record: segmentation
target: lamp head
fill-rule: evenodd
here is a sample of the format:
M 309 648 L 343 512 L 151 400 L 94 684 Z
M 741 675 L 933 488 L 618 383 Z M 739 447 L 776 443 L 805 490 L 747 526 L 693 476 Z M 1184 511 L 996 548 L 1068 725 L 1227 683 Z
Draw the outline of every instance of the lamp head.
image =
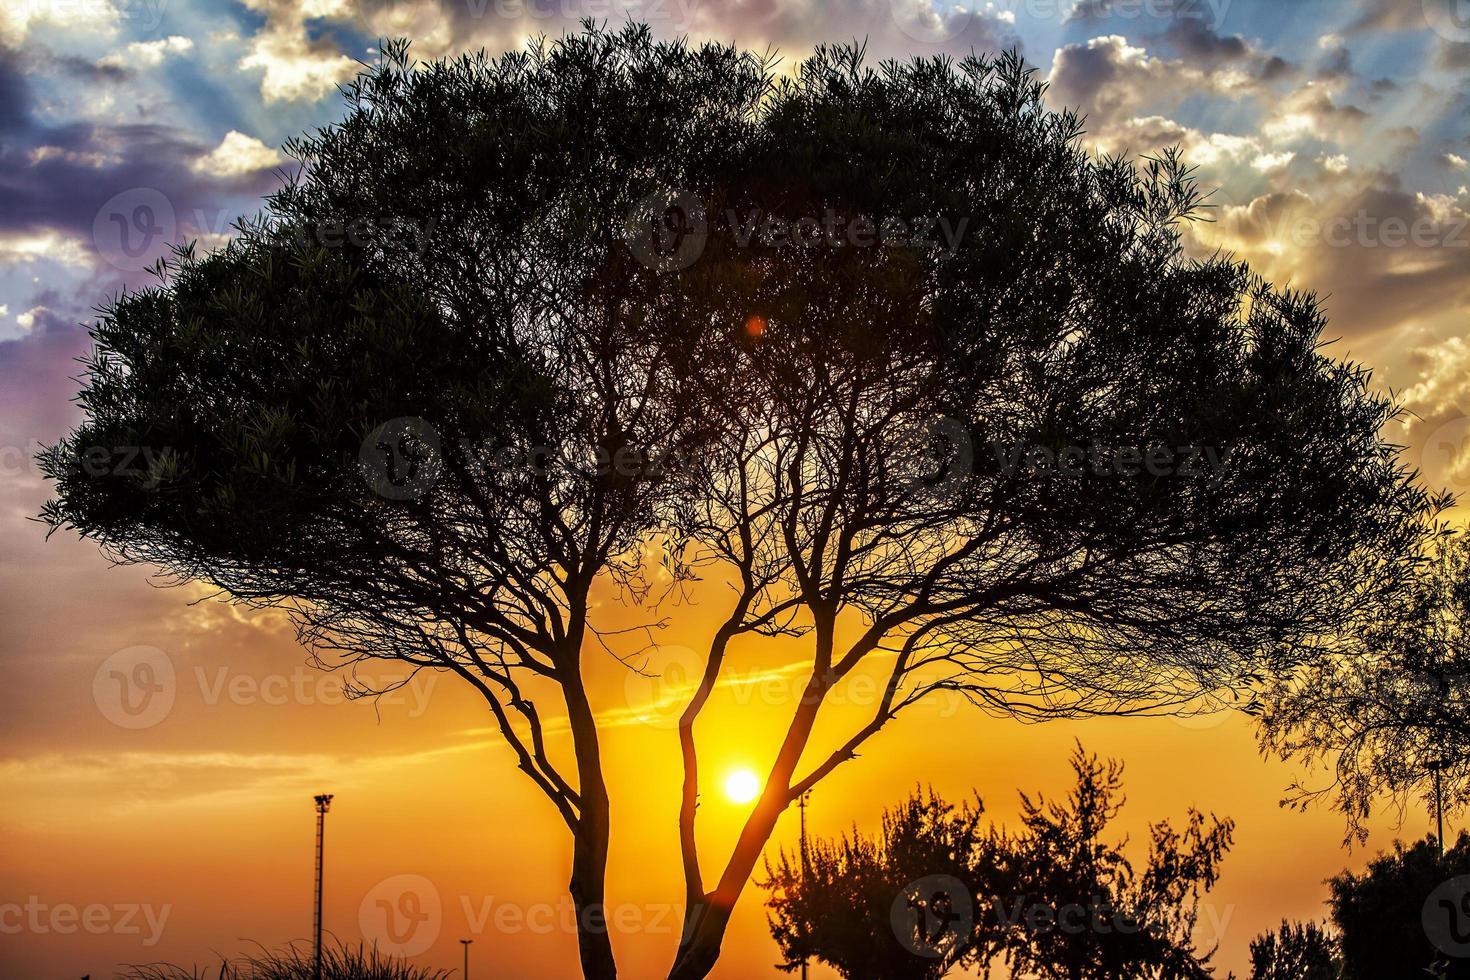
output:
M 319 812 L 324 813 L 328 812 L 330 803 L 333 798 L 333 794 L 321 794 L 313 797 Z

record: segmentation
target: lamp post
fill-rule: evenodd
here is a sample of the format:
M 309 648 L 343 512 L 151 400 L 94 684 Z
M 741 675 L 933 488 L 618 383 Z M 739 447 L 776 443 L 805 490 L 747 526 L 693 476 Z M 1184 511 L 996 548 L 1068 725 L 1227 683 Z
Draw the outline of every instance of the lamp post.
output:
M 317 816 L 315 850 L 314 950 L 314 980 L 322 980 L 322 929 L 324 822 L 333 796 L 329 794 L 321 794 L 314 797 Z
M 474 940 L 468 939 L 459 940 L 463 948 L 463 980 L 468 980 L 469 975 L 468 970 L 468 953 L 469 947 Z
M 1444 852 L 1444 832 L 1443 809 L 1442 776 L 1443 771 L 1450 766 L 1449 760 L 1440 759 L 1428 764 L 1428 768 L 1434 773 L 1435 808 L 1437 821 L 1437 839 L 1439 859 L 1443 862 Z
M 808 872 L 808 865 L 807 832 L 806 811 L 811 794 L 809 790 L 799 798 L 798 804 L 800 815 L 800 851 L 802 870 L 802 883 L 805 888 Z M 801 962 L 801 980 L 808 980 L 808 961 L 804 955 Z

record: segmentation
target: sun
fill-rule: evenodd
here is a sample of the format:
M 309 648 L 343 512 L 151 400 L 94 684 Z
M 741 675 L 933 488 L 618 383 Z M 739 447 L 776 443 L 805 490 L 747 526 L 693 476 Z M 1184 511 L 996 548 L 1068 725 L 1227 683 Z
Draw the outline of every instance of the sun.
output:
M 731 771 L 726 777 L 724 783 L 724 790 L 727 797 L 734 803 L 743 804 L 751 802 L 761 793 L 761 779 L 751 770 L 742 768 Z

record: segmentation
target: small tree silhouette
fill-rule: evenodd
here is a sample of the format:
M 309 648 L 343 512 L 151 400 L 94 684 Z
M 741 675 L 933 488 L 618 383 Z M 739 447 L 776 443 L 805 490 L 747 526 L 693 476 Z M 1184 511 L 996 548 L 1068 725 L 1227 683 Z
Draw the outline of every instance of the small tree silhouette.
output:
M 1217 881 L 1219 864 L 1231 844 L 1232 821 L 1207 820 L 1193 809 L 1181 834 L 1164 821 L 1153 826 L 1147 865 L 1137 874 L 1118 844 L 1107 844 L 1102 836 L 1121 806 L 1121 765 L 1086 755 L 1079 746 L 1070 760 L 1077 780 L 1065 803 L 1022 797 L 1022 828 L 1015 834 L 981 826 L 982 805 L 954 808 L 933 794 L 917 794 L 884 815 L 878 839 L 854 833 L 812 845 L 807 866 L 785 851 L 766 867 L 771 929 L 790 971 L 807 958 L 819 958 L 853 980 L 897 980 L 908 977 L 941 977 L 962 963 L 977 966 L 988 974 L 998 959 L 1006 962 L 1010 975 L 1069 980 L 1110 980 L 1121 976 L 1159 980 L 1207 980 L 1212 950 L 1198 951 L 1192 937 L 1201 898 Z
M 782 971 L 793 972 L 807 959 L 821 959 L 845 977 L 878 980 L 942 977 L 960 963 L 990 961 L 1001 933 L 974 903 L 994 889 L 999 877 L 994 834 L 981 826 L 982 804 L 954 807 L 930 792 L 916 792 L 900 805 L 884 812 L 877 839 L 853 832 L 834 840 L 810 840 L 807 860 L 783 850 L 774 862 L 768 860 L 762 887 L 770 891 L 768 902 L 770 927 L 783 956 Z M 929 908 L 937 892 L 946 910 Z
M 1293 923 L 1283 920 L 1280 929 L 1255 938 L 1249 946 L 1252 965 L 1251 980 L 1337 980 L 1341 976 L 1335 938 L 1315 923 Z
M 1436 842 L 1430 837 L 1407 846 L 1395 840 L 1393 853 L 1380 853 L 1361 874 L 1345 870 L 1329 880 L 1331 920 L 1337 932 L 1344 980 L 1416 980 L 1429 974 L 1462 980 L 1470 977 L 1470 922 L 1470 879 L 1455 882 L 1470 873 L 1470 835 L 1462 834 L 1440 861 Z

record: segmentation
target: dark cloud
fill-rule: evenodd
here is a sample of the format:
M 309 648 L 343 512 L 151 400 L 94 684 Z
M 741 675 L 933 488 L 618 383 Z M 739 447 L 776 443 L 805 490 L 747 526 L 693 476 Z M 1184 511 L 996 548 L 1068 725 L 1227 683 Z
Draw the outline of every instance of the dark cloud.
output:
M 1179 53 L 1212 65 L 1240 61 L 1252 56 L 1253 48 L 1241 35 L 1222 35 L 1215 32 L 1201 20 L 1193 19 L 1174 20 L 1160 37 L 1172 45 Z
M 11 49 L 0 47 L 0 135 L 13 136 L 30 128 L 32 124 L 32 96 L 19 55 Z
M 151 188 L 164 196 L 173 212 L 169 225 L 176 239 L 225 230 L 232 217 L 258 206 L 259 197 L 277 185 L 279 178 L 267 169 L 224 179 L 195 171 L 191 164 L 212 149 L 178 126 L 148 122 L 113 124 L 82 122 L 47 124 L 35 115 L 35 97 L 25 73 L 43 57 L 48 65 L 86 79 L 88 84 L 105 84 L 111 70 L 76 59 L 55 59 L 44 53 L 24 54 L 0 47 L 0 135 L 7 137 L 0 141 L 0 236 L 54 231 L 71 240 L 91 242 L 100 209 L 116 196 Z M 221 213 L 221 205 L 235 206 L 228 218 Z
M 1211 71 L 1228 68 L 1244 70 L 1260 81 L 1267 83 L 1290 78 L 1298 72 L 1296 66 L 1279 56 L 1265 53 L 1240 34 L 1224 35 L 1216 32 L 1199 17 L 1184 17 L 1172 20 L 1167 29 L 1151 38 L 1162 43 L 1194 66 Z
M 1329 49 L 1326 59 L 1317 67 L 1315 73 L 1317 78 L 1329 81 L 1344 81 L 1352 79 L 1354 75 L 1352 56 L 1348 48 L 1342 44 Z
M 1436 50 L 1435 57 L 1435 66 L 1444 70 L 1459 71 L 1470 71 L 1470 42 L 1457 42 L 1445 40 L 1440 43 Z

